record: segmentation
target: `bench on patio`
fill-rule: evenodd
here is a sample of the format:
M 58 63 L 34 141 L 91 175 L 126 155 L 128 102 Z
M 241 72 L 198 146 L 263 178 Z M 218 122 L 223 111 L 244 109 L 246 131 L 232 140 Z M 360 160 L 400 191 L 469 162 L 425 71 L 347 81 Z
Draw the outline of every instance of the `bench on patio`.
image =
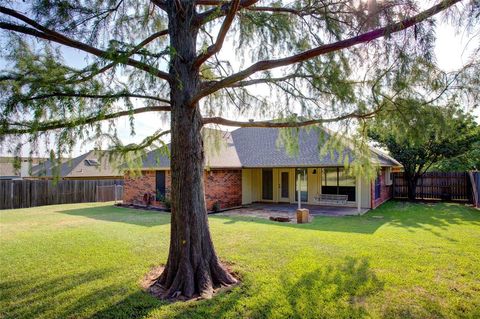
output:
M 348 200 L 348 195 L 325 194 L 319 194 L 314 197 L 314 198 L 316 202 L 327 204 L 335 204 L 346 205 Z

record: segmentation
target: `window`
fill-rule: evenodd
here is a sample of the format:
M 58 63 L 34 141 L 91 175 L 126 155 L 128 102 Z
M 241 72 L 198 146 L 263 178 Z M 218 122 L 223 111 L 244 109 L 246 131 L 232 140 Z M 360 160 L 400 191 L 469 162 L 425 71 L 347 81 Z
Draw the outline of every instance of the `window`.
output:
M 295 180 L 295 200 L 298 201 L 298 191 L 300 188 L 300 194 L 302 203 L 303 202 L 307 202 L 308 200 L 308 192 L 307 173 L 307 169 L 305 168 L 298 168 L 296 169 Z
M 323 168 L 322 189 L 322 194 L 348 195 L 348 201 L 356 201 L 356 181 L 355 177 L 346 174 L 343 168 Z
M 262 172 L 262 199 L 267 200 L 273 200 L 273 173 L 272 169 L 263 169 Z
M 338 177 L 339 175 L 338 182 L 338 194 L 341 195 L 348 195 L 348 200 L 351 201 L 355 201 L 356 190 L 355 186 L 356 182 L 355 177 L 350 176 L 346 174 L 343 168 L 339 168 L 338 171 Z
M 375 199 L 379 199 L 381 196 L 381 182 L 380 173 L 375 180 Z
M 392 185 L 393 183 L 393 179 L 391 169 L 391 167 L 386 167 L 384 170 L 384 179 L 385 185 Z
M 100 165 L 98 161 L 94 159 L 88 159 L 84 161 L 85 165 L 88 166 L 98 166 Z
M 288 198 L 289 196 L 289 173 L 287 172 L 281 172 L 281 197 L 284 198 Z
M 157 201 L 163 201 L 165 198 L 166 189 L 165 180 L 165 171 L 156 171 L 156 197 Z

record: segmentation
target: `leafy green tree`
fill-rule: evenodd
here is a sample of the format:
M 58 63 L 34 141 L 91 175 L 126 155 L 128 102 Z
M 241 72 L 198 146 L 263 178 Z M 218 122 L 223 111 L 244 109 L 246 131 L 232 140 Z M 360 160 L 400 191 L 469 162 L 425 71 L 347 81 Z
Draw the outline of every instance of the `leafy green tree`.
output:
M 463 156 L 473 150 L 480 137 L 478 127 L 471 115 L 465 113 L 455 104 L 441 106 L 415 99 L 397 99 L 391 103 L 397 109 L 401 109 L 401 112 L 390 112 L 387 106 L 369 125 L 369 137 L 378 144 L 389 151 L 389 153 L 403 165 L 408 187 L 408 200 L 415 200 L 418 179 L 435 164 Z
M 352 122 L 371 117 L 378 111 L 366 89 L 374 85 L 374 96 L 391 93 L 390 83 L 396 78 L 409 72 L 416 59 L 432 60 L 436 26 L 434 16 L 442 12 L 457 26 L 473 28 L 480 9 L 477 1 L 442 0 L 423 10 L 412 0 L 399 1 L 301 0 L 288 2 L 265 0 L 136 0 L 34 0 L 30 1 L 0 1 L 0 20 L 2 56 L 8 63 L 0 75 L 0 133 L 3 144 L 17 154 L 26 143 L 35 151 L 43 140 L 55 145 L 57 157 L 70 151 L 77 142 L 88 139 L 98 140 L 108 136 L 120 155 L 132 164 L 150 148 L 161 145 L 167 135 L 171 136 L 171 202 L 172 210 L 170 250 L 165 270 L 157 283 L 165 288 L 165 297 L 194 296 L 210 297 L 215 286 L 234 284 L 236 280 L 221 264 L 214 249 L 208 226 L 203 187 L 204 157 L 201 129 L 206 125 L 295 128 L 342 121 L 347 129 Z M 169 114 L 170 131 L 158 131 L 138 144 L 120 145 L 114 119 L 127 115 L 133 123 L 133 115 L 147 112 Z M 64 48 L 75 49 L 89 64 L 83 67 L 75 67 L 63 58 Z M 237 118 L 246 116 L 277 119 L 243 122 Z
M 449 172 L 453 171 L 462 172 L 475 170 L 476 171 L 480 170 L 480 134 L 477 126 L 477 142 L 473 143 L 470 150 L 469 150 L 463 154 L 450 158 L 442 160 L 435 164 L 433 166 L 432 170 L 438 171 Z

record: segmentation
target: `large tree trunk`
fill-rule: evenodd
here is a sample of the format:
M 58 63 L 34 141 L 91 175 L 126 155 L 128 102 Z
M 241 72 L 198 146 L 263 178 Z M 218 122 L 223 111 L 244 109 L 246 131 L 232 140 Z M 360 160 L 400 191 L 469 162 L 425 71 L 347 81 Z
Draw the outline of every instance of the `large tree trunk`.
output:
M 407 183 L 408 191 L 408 200 L 411 201 L 415 201 L 416 199 L 416 189 L 419 177 L 417 174 L 406 174 Z
M 165 298 L 183 296 L 188 298 L 197 295 L 207 298 L 212 297 L 213 287 L 232 284 L 237 282 L 220 263 L 214 249 L 210 234 L 204 196 L 204 160 L 203 143 L 201 135 L 202 119 L 198 106 L 189 106 L 189 100 L 200 87 L 199 71 L 192 66 L 196 53 L 196 44 L 197 28 L 194 24 L 195 6 L 193 1 L 168 1 L 169 29 L 172 51 L 170 68 L 171 82 L 171 168 L 172 175 L 171 186 L 171 200 L 172 204 L 170 249 L 167 264 L 158 282 L 165 290 Z

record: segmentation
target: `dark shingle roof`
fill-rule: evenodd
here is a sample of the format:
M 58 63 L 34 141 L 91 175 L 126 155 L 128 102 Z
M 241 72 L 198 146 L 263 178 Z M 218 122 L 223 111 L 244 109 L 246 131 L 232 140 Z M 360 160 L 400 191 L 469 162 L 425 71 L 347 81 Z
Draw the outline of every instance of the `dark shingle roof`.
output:
M 333 165 L 330 155 L 324 156 L 320 156 L 319 147 L 319 136 L 318 132 L 310 131 L 303 129 L 299 130 L 298 147 L 298 154 L 294 155 L 288 153 L 284 146 L 278 144 L 278 140 L 280 129 L 274 128 L 241 128 L 232 132 L 233 139 L 243 167 L 264 167 L 281 166 L 285 167 L 292 166 Z M 338 153 L 334 151 L 334 160 L 336 166 L 338 163 Z
M 162 153 L 158 150 L 155 150 L 148 152 L 144 160 L 143 159 L 143 163 L 142 167 L 145 168 L 169 168 L 170 166 L 170 157 Z M 167 146 L 170 151 L 170 145 L 171 144 L 167 145 Z
M 207 167 L 218 168 L 237 168 L 242 167 L 230 132 L 223 131 L 204 128 L 203 130 L 205 153 L 205 164 Z M 170 168 L 170 158 L 163 151 L 163 153 L 158 150 L 148 152 L 143 162 L 142 168 Z M 220 138 L 220 143 L 216 144 L 215 138 Z M 167 146 L 170 151 L 170 143 Z
M 299 129 L 298 151 L 298 155 L 292 155 L 287 152 L 284 146 L 278 144 L 279 139 L 280 129 L 276 128 L 240 128 L 230 133 L 226 132 L 221 132 L 226 146 L 220 148 L 219 153 L 213 153 L 208 151 L 208 143 L 206 143 L 206 165 L 212 168 L 243 167 L 247 168 L 264 167 L 294 167 L 317 166 L 336 166 L 343 165 L 343 161 L 339 160 L 340 155 L 337 151 L 333 151 L 332 154 L 320 155 L 320 150 L 324 140 L 330 138 L 329 132 L 310 129 Z M 170 168 L 170 161 L 169 157 L 165 155 L 161 155 L 159 151 L 155 150 L 148 153 L 143 162 L 142 168 Z M 376 161 L 383 166 L 399 166 L 400 164 L 392 158 L 376 149 L 371 148 L 372 156 L 372 161 Z M 350 162 L 355 159 L 351 151 L 346 146 L 342 158 L 347 154 Z
M 49 160 L 36 166 L 32 167 L 32 176 L 41 177 L 52 177 L 58 174 L 59 177 L 71 177 L 75 178 L 94 177 L 102 177 L 121 176 L 122 174 L 119 170 L 115 169 L 109 161 L 108 157 L 104 153 L 108 151 L 93 150 L 74 158 L 70 159 L 60 164 L 59 168 L 55 168 L 58 164 Z M 84 161 L 89 160 L 98 162 L 98 165 L 90 165 Z M 54 170 L 59 169 L 59 172 Z
M 59 164 L 54 161 L 48 160 L 44 162 L 32 167 L 32 176 L 42 177 L 43 176 L 52 176 L 56 174 L 62 177 L 66 176 L 90 153 L 85 153 L 75 158 L 67 160 L 60 164 Z M 61 167 L 57 167 L 58 164 Z
M 342 158 L 348 156 L 350 163 L 354 160 L 353 152 L 347 146 L 342 154 L 337 151 L 329 152 L 324 155 L 320 154 L 320 150 L 325 140 L 331 138 L 329 132 L 310 129 L 300 129 L 298 139 L 298 154 L 289 154 L 284 147 L 278 143 L 279 139 L 280 129 L 276 128 L 241 128 L 232 132 L 234 142 L 243 167 L 291 167 L 314 166 L 336 166 L 343 164 Z M 372 160 L 379 161 L 380 165 L 398 165 L 398 163 L 384 154 L 372 149 Z

